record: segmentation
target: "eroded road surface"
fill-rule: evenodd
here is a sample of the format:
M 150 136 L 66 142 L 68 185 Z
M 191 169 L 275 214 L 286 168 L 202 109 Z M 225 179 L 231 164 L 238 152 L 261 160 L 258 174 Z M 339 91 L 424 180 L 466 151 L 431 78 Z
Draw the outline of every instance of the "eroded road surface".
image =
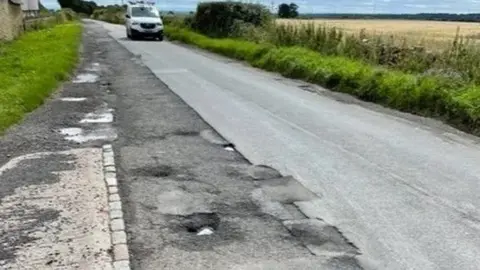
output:
M 366 105 L 353 99 L 248 67 L 230 60 L 167 42 L 132 42 L 125 39 L 124 27 L 101 23 L 115 39 L 134 54 L 177 94 L 191 106 L 211 125 L 252 163 L 271 166 L 285 175 L 291 175 L 305 187 L 316 195 L 317 199 L 301 200 L 292 202 L 308 217 L 320 219 L 341 231 L 360 251 L 359 260 L 370 268 L 387 269 L 478 269 L 480 265 L 480 165 L 480 151 L 477 139 L 460 133 L 435 121 L 392 112 L 372 105 Z M 137 134 L 157 134 L 159 120 L 151 110 L 159 105 L 150 95 L 143 103 L 144 110 L 129 102 L 131 109 L 151 113 L 150 122 Z M 179 155 L 191 155 L 193 161 L 203 154 L 185 146 L 182 150 L 161 150 L 164 154 L 157 156 L 161 164 L 172 162 Z M 258 227 L 254 235 L 242 237 L 250 244 L 269 235 Z M 136 148 L 128 148 L 122 151 L 133 160 L 142 158 Z M 243 175 L 244 170 L 237 168 L 225 180 L 240 185 L 240 180 L 232 180 L 232 175 Z M 227 254 L 230 249 L 228 245 L 217 249 L 216 254 Z M 251 255 L 266 252 L 267 246 L 261 245 Z M 150 144 L 150 151 L 160 152 L 158 144 Z M 143 80 L 124 81 L 133 87 Z M 136 211 L 145 211 L 153 206 L 146 204 L 145 208 L 135 207 Z M 238 190 L 234 196 L 243 196 L 249 192 Z M 189 124 L 190 130 L 201 131 L 195 125 Z M 290 249 L 292 258 L 299 256 L 294 249 Z M 250 208 L 239 205 L 235 212 Z M 132 118 L 133 126 L 141 125 L 136 119 Z M 124 161 L 123 165 L 132 166 L 133 161 Z M 288 256 L 281 254 L 282 260 L 288 260 Z M 179 138 L 166 136 L 168 141 Z M 167 248 L 162 254 L 170 254 Z
M 22 124 L 12 128 L 0 140 L 0 269 L 9 269 L 156 269 L 362 269 L 362 263 L 357 260 L 360 250 L 336 227 L 322 219 L 305 216 L 296 204 L 300 202 L 313 202 L 320 197 L 300 183 L 295 177 L 281 174 L 276 170 L 262 164 L 252 164 L 236 151 L 235 146 L 221 136 L 146 67 L 141 57 L 130 52 L 114 39 L 102 25 L 86 21 L 81 65 L 71 80 L 40 108 L 28 116 Z M 106 158 L 105 145 L 113 145 L 114 158 Z M 128 237 L 123 241 L 124 226 Z M 129 253 L 124 247 L 128 240 Z M 115 181 L 119 188 L 110 186 Z M 120 197 L 124 207 L 117 202 Z M 110 167 L 116 160 L 116 168 Z
M 50 100 L 0 139 L 0 269 L 129 269 L 128 262 L 116 265 L 111 262 L 129 258 L 132 269 L 380 269 L 477 269 L 480 264 L 480 222 L 479 151 L 477 140 L 436 122 L 392 112 L 305 84 L 253 69 L 233 61 L 169 42 L 126 40 L 124 27 L 86 20 L 81 65 L 73 78 Z M 106 196 L 113 188 L 102 179 L 113 172 L 102 169 L 102 146 L 112 143 L 115 156 L 118 190 L 123 206 L 123 215 L 130 254 L 111 248 L 122 239 L 110 233 L 114 226 L 108 223 L 109 201 L 119 196 Z
M 101 42 L 102 49 L 107 51 L 106 64 L 111 75 L 107 77 L 112 98 L 108 107 L 114 109 L 116 130 L 119 137 L 113 144 L 116 154 L 118 178 L 124 209 L 132 265 L 133 269 L 308 269 L 362 269 L 355 257 L 360 252 L 338 229 L 322 220 L 308 218 L 295 207 L 294 202 L 315 200 L 319 197 L 292 177 L 283 177 L 277 171 L 264 166 L 252 165 L 236 151 L 234 146 L 220 136 L 192 109 L 175 94 L 146 67 L 142 58 L 128 51 L 114 39 L 108 36 L 107 31 L 99 24 L 88 22 L 86 26 L 86 36 L 95 42 Z

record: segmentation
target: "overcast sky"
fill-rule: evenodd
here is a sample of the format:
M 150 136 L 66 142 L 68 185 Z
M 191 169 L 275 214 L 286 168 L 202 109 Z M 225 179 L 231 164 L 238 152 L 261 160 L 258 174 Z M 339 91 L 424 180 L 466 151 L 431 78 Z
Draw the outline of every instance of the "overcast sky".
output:
M 428 13 L 433 12 L 456 13 L 480 13 L 480 0 L 300 0 L 294 1 L 300 8 L 300 12 L 305 13 L 397 13 Z M 194 10 L 199 0 L 157 0 L 157 6 L 162 10 L 187 11 Z M 57 0 L 39 0 L 48 8 L 58 8 Z M 96 3 L 101 5 L 112 4 L 120 4 L 122 0 L 95 0 Z M 254 2 L 260 2 L 270 7 L 273 1 L 265 0 L 253 1 Z M 274 0 L 272 5 L 276 6 L 285 1 Z

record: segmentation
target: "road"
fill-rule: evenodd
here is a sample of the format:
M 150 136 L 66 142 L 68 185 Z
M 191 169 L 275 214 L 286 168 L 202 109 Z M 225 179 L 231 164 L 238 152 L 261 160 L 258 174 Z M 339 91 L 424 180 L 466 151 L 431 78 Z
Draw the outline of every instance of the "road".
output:
M 480 178 L 480 151 L 477 138 L 466 135 L 435 121 L 398 113 L 298 82 L 248 67 L 241 63 L 168 42 L 129 41 L 125 39 L 125 27 L 101 23 L 112 37 L 135 55 L 140 56 L 144 65 L 193 108 L 218 132 L 252 163 L 271 166 L 285 175 L 292 175 L 318 196 L 317 200 L 295 203 L 308 217 L 317 217 L 335 226 L 361 250 L 360 260 L 371 268 L 386 269 L 478 269 L 480 262 Z

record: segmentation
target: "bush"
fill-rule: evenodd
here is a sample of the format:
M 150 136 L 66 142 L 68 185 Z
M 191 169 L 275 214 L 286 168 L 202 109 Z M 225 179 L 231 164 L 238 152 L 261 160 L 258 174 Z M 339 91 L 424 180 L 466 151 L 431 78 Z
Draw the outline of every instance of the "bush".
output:
M 7 44 L 0 44 L 0 56 L 2 60 L 0 66 L 0 133 L 13 124 L 21 120 L 25 113 L 32 111 L 42 103 L 57 86 L 60 81 L 66 79 L 75 66 L 78 58 L 78 49 L 81 39 L 82 25 L 75 23 L 69 23 L 38 31 L 27 32 L 17 40 Z
M 59 5 L 62 9 L 66 9 L 67 8 L 73 10 L 73 11 L 81 14 L 85 14 L 89 17 L 97 7 L 97 4 L 93 1 L 89 1 L 79 0 L 75 1 L 67 0 L 58 0 Z
M 436 117 L 443 119 L 456 126 L 476 134 L 480 134 L 480 87 L 470 84 L 464 85 L 459 82 L 441 76 L 410 74 L 399 71 L 390 70 L 346 57 L 325 55 L 303 47 L 278 47 L 264 43 L 260 44 L 243 40 L 227 39 L 214 39 L 182 28 L 167 26 L 165 30 L 167 35 L 170 39 L 192 44 L 211 51 L 241 60 L 245 60 L 254 66 L 267 70 L 278 72 L 287 77 L 302 79 L 327 87 L 333 90 L 352 94 L 364 100 L 378 103 L 396 109 L 421 115 Z
M 124 24 L 125 22 L 125 15 L 126 11 L 124 6 L 120 6 L 116 5 L 117 6 L 108 6 L 103 8 L 99 8 L 93 11 L 92 15 L 90 16 L 92 19 L 99 20 L 115 24 Z
M 256 27 L 264 25 L 271 21 L 271 17 L 269 11 L 263 6 L 259 4 L 251 4 L 239 2 L 204 2 L 199 4 L 192 23 L 192 27 L 200 32 L 213 37 L 225 37 L 232 36 L 233 33 L 238 33 L 238 26 L 244 23 L 252 25 Z
M 64 23 L 70 22 L 78 19 L 78 15 L 70 9 L 61 9 L 53 14 L 53 15 L 25 20 L 25 27 L 27 31 L 35 30 L 39 30 L 49 28 L 59 24 Z
M 268 42 L 281 46 L 302 46 L 326 55 L 339 56 L 344 56 L 367 62 L 374 65 L 379 65 L 411 73 L 419 73 L 430 72 L 429 69 L 449 70 L 449 72 L 443 72 L 443 76 L 456 80 L 460 79 L 469 82 L 480 84 L 480 50 L 476 43 L 470 44 L 458 35 L 451 43 L 442 50 L 429 51 L 423 46 L 413 46 L 407 45 L 407 39 L 400 39 L 404 44 L 400 44 L 393 36 L 382 36 L 368 35 L 363 31 L 356 34 L 347 34 L 341 30 L 331 27 L 301 22 L 296 24 L 280 23 L 269 29 Z

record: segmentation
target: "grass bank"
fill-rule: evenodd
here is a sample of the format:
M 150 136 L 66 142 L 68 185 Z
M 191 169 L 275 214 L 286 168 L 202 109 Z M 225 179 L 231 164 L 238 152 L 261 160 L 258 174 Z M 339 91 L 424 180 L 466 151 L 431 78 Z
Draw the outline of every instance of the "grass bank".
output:
M 65 8 L 55 12 L 49 13 L 44 14 L 38 18 L 29 18 L 25 20 L 25 26 L 27 31 L 31 31 L 40 30 L 53 27 L 59 24 L 76 20 L 79 18 L 79 15 L 74 12 L 74 11 L 70 9 Z
M 4 132 L 8 127 L 22 119 L 25 114 L 35 109 L 55 90 L 59 83 L 67 78 L 76 65 L 78 58 L 78 50 L 81 39 L 82 26 L 78 23 L 68 23 L 37 31 L 27 32 L 17 40 L 9 43 L 0 43 L 0 133 Z
M 459 81 L 441 76 L 408 73 L 371 64 L 367 62 L 343 56 L 326 55 L 304 47 L 271 45 L 270 43 L 260 43 L 237 39 L 214 39 L 194 32 L 186 28 L 170 25 L 165 28 L 166 35 L 171 39 L 194 45 L 204 49 L 230 57 L 245 61 L 256 67 L 271 71 L 278 72 L 287 77 L 301 79 L 320 85 L 332 90 L 347 93 L 358 97 L 363 100 L 378 103 L 391 108 L 420 115 L 438 118 L 464 130 L 476 134 L 480 134 L 480 87 L 464 81 Z

